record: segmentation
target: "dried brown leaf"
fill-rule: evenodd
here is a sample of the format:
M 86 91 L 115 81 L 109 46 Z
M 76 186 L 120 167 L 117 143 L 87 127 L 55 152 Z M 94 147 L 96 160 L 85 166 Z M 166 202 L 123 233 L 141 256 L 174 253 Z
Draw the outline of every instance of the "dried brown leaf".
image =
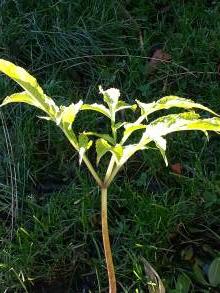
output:
M 149 65 L 150 69 L 151 72 L 155 70 L 160 63 L 169 62 L 171 59 L 171 55 L 167 53 L 161 49 L 156 49 L 153 54 L 149 61 Z
M 180 163 L 176 163 L 171 165 L 171 170 L 175 173 L 179 175 L 182 174 L 182 165 Z
M 165 288 L 161 280 L 159 275 L 158 274 L 148 261 L 144 258 L 143 257 L 141 258 L 144 265 L 144 267 L 145 273 L 150 280 L 152 282 L 149 282 L 148 287 L 149 292 L 152 293 L 165 293 Z

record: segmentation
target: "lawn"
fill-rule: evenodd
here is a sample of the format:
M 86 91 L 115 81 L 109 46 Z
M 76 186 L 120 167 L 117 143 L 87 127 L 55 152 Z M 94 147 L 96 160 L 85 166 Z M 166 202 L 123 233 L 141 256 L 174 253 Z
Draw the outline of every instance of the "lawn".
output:
M 137 98 L 146 103 L 168 95 L 177 95 L 204 104 L 220 114 L 220 45 L 219 41 L 220 23 L 220 3 L 216 1 L 162 1 L 128 1 L 105 0 L 15 1 L 9 0 L 0 2 L 0 58 L 9 60 L 25 68 L 36 77 L 47 94 L 53 97 L 57 104 L 67 105 L 82 99 L 86 102 L 100 102 L 98 86 L 119 88 L 126 102 L 132 103 Z M 99 191 L 83 163 L 79 168 L 78 156 L 57 127 L 38 118 L 41 112 L 26 105 L 17 104 L 0 109 L 1 126 L 0 155 L 0 237 L 1 241 L 0 260 L 0 292 L 108 292 L 108 283 L 101 236 L 100 207 Z M 209 274 L 211 264 L 220 258 L 220 137 L 214 133 L 210 133 L 209 141 L 203 133 L 187 132 L 169 135 L 167 156 L 170 165 L 166 167 L 160 152 L 153 147 L 132 157 L 117 177 L 109 192 L 109 218 L 110 234 L 119 292 L 156 293 L 154 284 L 158 280 L 151 267 L 158 273 L 167 291 L 172 293 L 203 292 L 220 292 L 220 273 L 215 284 Z M 91 126 L 102 130 L 105 122 L 98 116 L 83 111 L 75 123 L 78 130 Z M 21 89 L 13 82 L 1 74 L 0 79 L 1 102 L 5 96 Z M 215 270 L 220 271 L 220 264 Z

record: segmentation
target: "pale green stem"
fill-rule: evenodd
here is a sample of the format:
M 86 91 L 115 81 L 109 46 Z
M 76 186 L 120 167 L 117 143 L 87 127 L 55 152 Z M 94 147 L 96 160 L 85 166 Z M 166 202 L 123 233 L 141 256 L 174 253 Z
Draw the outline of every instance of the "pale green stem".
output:
M 114 169 L 113 169 L 111 174 L 105 183 L 107 187 L 108 186 L 109 186 L 119 171 L 122 166 L 120 165 L 117 166 L 116 165 Z
M 113 138 L 115 143 L 116 143 L 117 139 L 117 131 L 115 129 L 115 121 L 112 120 L 111 122 L 111 126 Z
M 93 167 L 86 155 L 83 155 L 83 160 L 90 172 L 96 181 L 99 186 L 102 186 L 103 182 L 102 181 Z
M 141 116 L 136 120 L 135 124 L 137 124 L 137 125 L 142 123 L 145 118 L 146 120 L 146 117 L 142 115 L 143 116 Z
M 100 186 L 104 183 L 102 181 L 93 167 L 86 155 L 84 154 L 82 159 L 86 165 L 92 175 L 96 181 L 99 186 Z M 78 152 L 79 150 L 77 146 L 74 141 L 73 141 L 71 137 L 65 129 L 61 128 L 72 145 L 76 150 Z
M 104 182 L 107 182 L 112 172 L 115 162 L 114 156 L 112 154 L 111 158 L 108 168 L 106 172 L 106 173 L 105 177 Z
M 129 155 L 128 156 L 125 161 L 121 164 L 116 166 L 115 167 L 112 171 L 110 176 L 109 177 L 106 181 L 104 181 L 106 186 L 109 186 L 117 174 L 120 170 L 121 168 L 125 163 L 125 162 L 129 160 L 129 158 L 135 153 L 133 153 Z
M 116 280 L 112 256 L 110 243 L 107 216 L 107 188 L 103 187 L 102 189 L 101 187 L 101 208 L 102 228 L 102 233 L 104 249 L 106 263 L 107 267 L 109 284 L 109 293 L 116 293 L 117 291 Z

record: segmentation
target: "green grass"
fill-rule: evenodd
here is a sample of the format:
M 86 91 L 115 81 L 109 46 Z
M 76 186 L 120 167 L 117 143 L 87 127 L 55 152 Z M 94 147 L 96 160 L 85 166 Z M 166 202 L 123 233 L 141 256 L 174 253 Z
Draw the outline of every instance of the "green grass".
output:
M 68 104 L 81 98 L 88 101 L 98 101 L 98 85 L 105 87 L 118 87 L 129 102 L 136 98 L 146 102 L 170 94 L 193 98 L 220 113 L 220 93 L 217 67 L 219 60 L 219 1 L 154 1 L 150 3 L 143 1 L 51 1 L 10 1 L 0 2 L 0 57 L 10 60 L 26 68 L 35 75 L 47 93 L 55 98 L 58 104 Z M 99 195 L 84 166 L 78 167 L 78 158 L 57 128 L 38 119 L 39 112 L 22 105 L 5 108 L 1 113 L 0 168 L 0 235 L 1 240 L 0 263 L 0 290 L 11 292 L 45 292 L 54 292 L 55 288 L 61 292 L 107 292 L 107 282 L 101 237 Z M 207 265 L 219 253 L 220 179 L 220 141 L 216 134 L 211 135 L 209 143 L 203 135 L 198 133 L 182 133 L 169 136 L 168 158 L 170 163 L 182 162 L 183 170 L 180 176 L 173 173 L 170 168 L 166 168 L 159 152 L 153 149 L 134 157 L 120 173 L 110 191 L 109 202 L 109 222 L 119 292 L 146 292 L 149 279 L 145 270 L 143 258 L 149 261 L 157 271 L 168 289 L 175 288 L 175 282 L 182 272 L 188 273 L 194 285 L 190 292 L 200 292 L 205 289 L 193 274 L 193 264 L 198 260 Z M 160 45 L 172 58 L 171 62 L 160 64 L 154 74 L 148 75 L 148 63 L 151 50 L 154 45 Z M 80 115 L 77 127 L 88 124 L 102 128 L 104 121 L 87 115 Z M 2 98 L 14 91 L 17 85 L 0 76 L 0 90 Z M 185 256 L 190 249 L 194 251 L 191 258 Z

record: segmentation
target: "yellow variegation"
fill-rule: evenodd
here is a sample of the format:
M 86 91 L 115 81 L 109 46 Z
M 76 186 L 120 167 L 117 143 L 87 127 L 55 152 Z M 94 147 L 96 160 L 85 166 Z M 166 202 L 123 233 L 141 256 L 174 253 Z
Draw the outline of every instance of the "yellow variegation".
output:
M 81 110 L 89 110 L 99 112 L 107 117 L 111 119 L 111 114 L 109 110 L 110 109 L 107 109 L 104 105 L 95 103 L 93 104 L 84 104 L 81 108 Z
M 95 132 L 84 132 L 85 135 L 89 136 L 93 136 L 97 137 L 102 138 L 108 142 L 108 143 L 113 144 L 114 144 L 114 140 L 110 135 L 106 134 L 99 133 Z
M 72 125 L 78 112 L 79 112 L 83 104 L 83 101 L 80 100 L 77 104 L 72 103 L 72 104 L 66 107 L 67 106 L 61 106 L 56 117 L 56 121 L 57 125 L 59 125 L 67 130 L 71 130 L 72 129 Z
M 33 98 L 28 92 L 24 91 L 24 92 L 17 93 L 10 95 L 12 96 L 7 96 L 3 101 L 1 105 L 2 106 L 6 105 L 10 103 L 17 103 L 21 102 L 22 103 L 26 103 L 30 105 L 34 106 L 41 109 L 42 110 L 44 110 L 41 104 L 35 99 L 33 99 Z
M 88 136 L 83 133 L 81 134 L 80 134 L 78 139 L 79 151 L 79 162 L 81 165 L 83 157 L 85 153 L 92 145 L 93 141 L 88 139 Z
M 142 129 L 146 129 L 146 125 L 142 124 L 130 123 L 125 123 L 124 125 L 125 131 L 124 129 L 123 137 L 121 141 L 121 144 L 124 144 L 128 138 L 134 131 Z
M 220 118 L 216 117 L 207 119 L 201 119 L 199 114 L 197 114 L 194 112 L 183 112 L 185 113 L 167 115 L 159 118 L 147 125 L 142 137 L 140 141 L 140 145 L 146 145 L 150 143 L 150 141 L 154 141 L 164 158 L 166 164 L 167 166 L 168 162 L 165 154 L 166 148 L 166 140 L 162 137 L 168 134 L 173 132 L 191 130 L 199 130 L 205 132 L 205 135 L 207 130 L 212 131 L 220 131 Z
M 117 103 L 115 111 L 117 112 L 123 110 L 128 109 L 132 109 L 130 110 L 135 111 L 137 107 L 137 105 L 135 104 L 131 105 L 123 101 L 118 101 L 118 103 Z
M 117 144 L 114 146 L 110 145 L 105 139 L 101 138 L 99 139 L 97 139 L 96 143 L 97 161 L 97 165 L 99 164 L 100 160 L 107 152 L 111 152 L 114 157 L 116 163 L 118 164 L 123 154 L 123 146 L 119 144 Z
M 55 116 L 57 112 L 58 108 L 54 102 L 51 98 L 45 95 L 42 89 L 37 82 L 35 78 L 31 75 L 24 69 L 10 62 L 3 59 L 0 59 L 0 72 L 2 72 L 9 77 L 18 83 L 30 96 L 29 103 L 27 103 L 35 106 L 41 109 L 46 112 L 49 116 Z M 9 103 L 8 97 L 7 96 L 7 101 L 4 103 Z M 26 97 L 23 102 L 27 102 L 27 97 Z M 33 99 L 32 103 L 30 103 L 30 102 L 31 97 Z M 18 101 L 21 102 L 23 101 Z
M 187 99 L 176 96 L 166 96 L 162 98 L 155 102 L 149 103 L 143 103 L 137 100 L 136 101 L 138 105 L 141 109 L 142 111 L 142 115 L 146 117 L 150 114 L 156 111 L 173 108 L 173 107 L 187 109 L 195 109 L 195 108 L 203 110 L 211 113 L 214 115 L 218 116 L 219 115 L 207 107 L 204 106 L 198 103 L 196 103 L 190 99 Z
M 103 96 L 104 101 L 108 104 L 109 108 L 113 107 L 117 107 L 116 106 L 118 103 L 120 95 L 120 91 L 119 90 L 115 88 L 111 88 L 107 90 L 102 90 L 104 89 L 100 86 L 99 85 L 99 90 L 100 92 Z
M 101 158 L 108 152 L 110 151 L 112 147 L 105 139 L 101 138 L 96 140 L 96 145 L 97 161 L 96 160 L 97 167 L 99 163 Z

